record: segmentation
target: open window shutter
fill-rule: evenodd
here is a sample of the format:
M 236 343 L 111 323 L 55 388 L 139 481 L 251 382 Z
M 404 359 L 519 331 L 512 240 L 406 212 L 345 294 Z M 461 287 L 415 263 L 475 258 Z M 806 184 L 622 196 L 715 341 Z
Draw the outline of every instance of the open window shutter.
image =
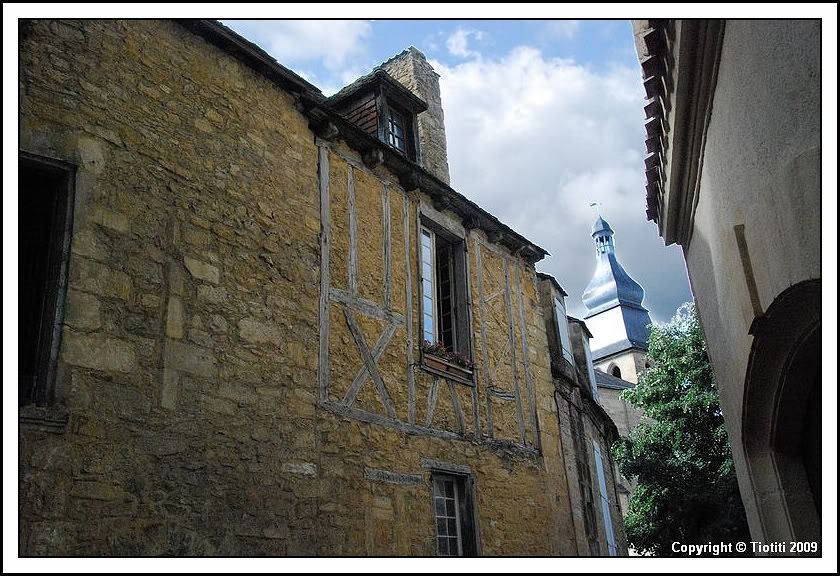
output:
M 605 479 L 600 448 L 599 444 L 593 440 L 593 447 L 601 497 L 602 508 L 609 553 L 610 556 L 616 556 L 616 548 L 609 506 L 608 495 Z

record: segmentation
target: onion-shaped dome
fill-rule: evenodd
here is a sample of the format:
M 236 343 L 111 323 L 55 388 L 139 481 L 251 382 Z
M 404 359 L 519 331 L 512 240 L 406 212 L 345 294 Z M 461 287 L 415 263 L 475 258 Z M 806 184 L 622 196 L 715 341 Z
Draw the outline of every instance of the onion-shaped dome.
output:
M 596 244 L 597 266 L 592 279 L 583 294 L 583 301 L 590 313 L 608 309 L 620 304 L 624 304 L 636 307 L 641 307 L 644 296 L 644 290 L 641 285 L 631 278 L 616 259 L 614 247 L 613 230 L 605 220 L 599 216 L 592 228 L 592 235 Z

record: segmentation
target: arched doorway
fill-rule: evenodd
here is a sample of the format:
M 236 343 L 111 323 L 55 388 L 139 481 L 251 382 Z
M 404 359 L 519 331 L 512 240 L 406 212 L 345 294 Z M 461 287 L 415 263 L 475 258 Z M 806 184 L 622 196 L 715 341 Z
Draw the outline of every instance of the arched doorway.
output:
M 745 380 L 742 436 L 762 534 L 752 534 L 766 542 L 783 541 L 819 542 L 821 538 L 821 310 L 821 285 L 819 280 L 808 280 L 790 287 L 777 297 L 764 315 L 754 323 L 751 331 L 754 337 Z

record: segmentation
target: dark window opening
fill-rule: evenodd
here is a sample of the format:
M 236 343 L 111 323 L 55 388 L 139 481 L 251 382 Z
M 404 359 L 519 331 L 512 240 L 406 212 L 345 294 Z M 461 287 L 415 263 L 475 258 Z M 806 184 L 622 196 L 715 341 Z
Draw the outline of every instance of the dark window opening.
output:
M 19 257 L 18 299 L 19 317 L 18 337 L 19 347 L 19 405 L 34 403 L 45 405 L 51 400 L 63 310 L 72 208 L 72 173 L 69 168 L 48 160 L 40 160 L 28 155 L 20 157 L 18 193 Z
M 438 304 L 437 308 L 438 324 L 440 328 L 439 335 L 440 339 L 449 350 L 456 350 L 456 313 L 454 292 L 453 263 L 453 253 L 451 245 L 438 236 L 436 244 L 436 268 Z
M 406 145 L 405 136 L 406 132 L 405 127 L 406 125 L 404 116 L 393 109 L 389 109 L 388 114 L 387 137 L 389 144 L 395 148 L 403 152 L 406 152 Z
M 618 366 L 614 366 L 611 372 L 613 376 L 617 378 L 621 378 L 621 372 L 619 367 Z
M 379 138 L 397 152 L 403 155 L 410 161 L 417 162 L 419 157 L 418 150 L 419 144 L 416 140 L 416 115 L 384 94 L 380 94 L 377 105 L 379 118 Z
M 466 476 L 450 474 L 434 473 L 432 478 L 434 497 L 437 551 L 439 556 L 477 556 L 477 551 L 472 492 L 470 479 Z

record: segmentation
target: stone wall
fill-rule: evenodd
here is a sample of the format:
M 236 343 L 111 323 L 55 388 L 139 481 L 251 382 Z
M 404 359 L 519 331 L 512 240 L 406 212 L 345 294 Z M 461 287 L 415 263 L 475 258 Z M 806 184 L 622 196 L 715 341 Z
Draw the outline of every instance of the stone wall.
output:
M 553 383 L 558 425 L 574 526 L 574 532 L 579 556 L 605 556 L 609 554 L 606 526 L 600 498 L 600 485 L 596 468 L 593 442 L 597 442 L 600 449 L 610 511 L 610 521 L 618 555 L 627 555 L 626 535 L 624 530 L 622 497 L 626 491 L 611 454 L 611 446 L 617 439 L 617 429 L 609 413 L 597 405 L 590 396 L 585 354 L 583 350 L 583 339 L 588 337 L 579 322 L 568 322 L 575 365 L 563 363 L 555 368 Z M 563 298 L 550 278 L 542 277 L 538 286 L 547 334 L 556 334 L 554 300 Z M 547 342 L 554 358 L 561 355 L 559 339 L 548 337 Z
M 627 548 L 619 486 L 621 482 L 610 449 L 612 444 L 617 438 L 608 431 L 611 423 L 595 406 L 591 400 L 583 396 L 577 386 L 561 378 L 555 380 L 556 392 L 555 397 L 558 408 L 558 420 L 561 433 L 561 441 L 569 486 L 569 490 L 578 554 L 584 556 L 608 556 L 608 549 L 605 519 L 602 509 L 599 480 L 596 467 L 593 441 L 598 443 L 601 453 L 602 465 L 610 511 L 610 519 L 617 556 L 627 556 Z
M 54 406 L 20 409 L 20 553 L 27 555 L 432 555 L 436 553 L 431 471 L 442 466 L 468 472 L 475 483 L 479 550 L 486 555 L 577 555 L 546 343 L 533 266 L 490 243 L 480 230 L 465 230 L 471 301 L 474 386 L 453 384 L 418 367 L 417 223 L 420 214 L 458 225 L 451 212 L 436 213 L 422 192 L 401 190 L 396 177 L 380 166 L 371 172 L 344 143 L 317 141 L 286 91 L 171 21 L 33 21 L 20 46 L 20 145 L 22 150 L 77 165 L 72 251 Z
M 634 384 L 638 383 L 639 376 L 643 373 L 646 368 L 647 356 L 645 352 L 633 349 L 620 354 L 608 357 L 604 359 L 593 362 L 594 368 L 608 374 L 612 375 L 612 368 L 616 366 L 619 368 L 621 374 L 620 378 Z
M 428 110 L 418 115 L 418 124 L 421 152 L 420 164 L 446 184 L 450 184 L 444 117 L 439 85 L 439 76 L 427 61 L 423 53 L 413 46 L 382 64 L 383 68 L 394 78 L 400 82 L 426 102 Z

